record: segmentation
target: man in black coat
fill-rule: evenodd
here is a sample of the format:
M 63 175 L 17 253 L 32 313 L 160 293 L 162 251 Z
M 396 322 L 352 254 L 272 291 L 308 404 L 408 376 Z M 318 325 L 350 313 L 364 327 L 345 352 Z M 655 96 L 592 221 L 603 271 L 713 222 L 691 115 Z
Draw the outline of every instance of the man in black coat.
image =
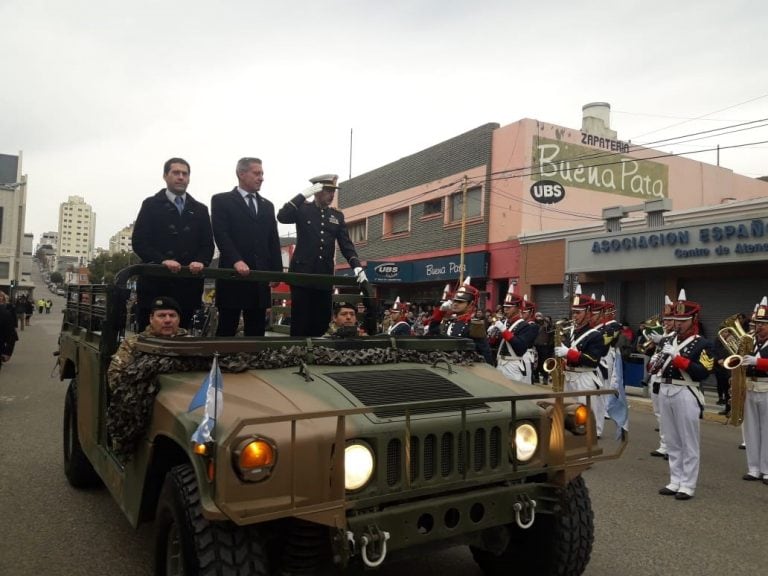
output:
M 359 283 L 368 281 L 347 230 L 343 213 L 330 206 L 334 198 L 338 177 L 332 173 L 309 179 L 313 185 L 285 204 L 278 213 L 277 220 L 284 224 L 296 223 L 297 244 L 289 268 L 290 272 L 334 275 L 334 260 L 336 243 L 357 277 Z M 291 286 L 291 336 L 310 337 L 322 336 L 326 331 L 332 316 L 332 289 Z
M 259 194 L 264 177 L 261 159 L 256 158 L 243 158 L 238 161 L 236 169 L 238 184 L 232 191 L 214 195 L 211 202 L 213 233 L 220 252 L 219 268 L 234 268 L 239 275 L 247 276 L 251 270 L 262 271 L 282 271 L 283 267 L 274 208 L 273 204 Z M 265 314 L 271 303 L 270 286 L 265 283 L 247 283 L 235 281 L 218 280 L 216 284 L 216 300 L 219 313 L 217 336 L 235 336 L 242 310 L 245 336 L 264 336 L 266 325 Z
M 161 264 L 174 273 L 186 265 L 194 275 L 210 264 L 214 249 L 210 220 L 207 207 L 193 198 L 187 192 L 190 176 L 190 165 L 182 158 L 171 158 L 165 163 L 163 177 L 167 186 L 156 194 L 144 200 L 135 223 L 132 238 L 132 248 L 144 263 Z M 181 327 L 188 328 L 195 310 L 200 307 L 203 289 L 203 279 L 143 277 L 137 280 L 138 303 L 137 308 L 138 330 L 143 331 L 147 327 L 152 299 L 161 295 L 171 295 L 179 302 L 181 309 Z

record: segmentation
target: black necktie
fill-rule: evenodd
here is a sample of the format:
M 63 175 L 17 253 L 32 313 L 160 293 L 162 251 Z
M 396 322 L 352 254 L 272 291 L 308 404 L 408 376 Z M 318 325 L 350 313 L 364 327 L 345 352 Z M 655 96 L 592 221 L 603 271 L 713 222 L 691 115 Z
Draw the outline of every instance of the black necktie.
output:
M 250 193 L 246 195 L 248 202 L 249 208 L 252 216 L 256 217 L 257 215 L 257 211 L 256 206 L 254 200 L 254 194 Z

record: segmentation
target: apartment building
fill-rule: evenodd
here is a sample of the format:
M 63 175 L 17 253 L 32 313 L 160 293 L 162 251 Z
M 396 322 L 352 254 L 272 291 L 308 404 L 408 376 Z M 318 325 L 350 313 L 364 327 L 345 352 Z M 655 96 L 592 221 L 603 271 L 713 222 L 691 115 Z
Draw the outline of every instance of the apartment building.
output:
M 59 241 L 57 254 L 58 258 L 67 257 L 77 258 L 80 263 L 86 265 L 91 259 L 94 251 L 96 216 L 90 205 L 86 203 L 82 197 L 76 196 L 70 196 L 66 202 L 61 203 L 59 211 L 59 229 L 58 233 Z
M 132 252 L 132 238 L 134 223 L 131 224 L 123 228 L 115 234 L 109 239 L 109 254 L 118 254 L 124 252 L 128 253 Z

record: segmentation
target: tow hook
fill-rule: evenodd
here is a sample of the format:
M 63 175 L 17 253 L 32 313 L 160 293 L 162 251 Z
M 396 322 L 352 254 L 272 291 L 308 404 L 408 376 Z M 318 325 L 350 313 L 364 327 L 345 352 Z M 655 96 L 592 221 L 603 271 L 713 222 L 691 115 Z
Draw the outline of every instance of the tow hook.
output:
M 382 530 L 375 526 L 368 526 L 367 532 L 363 533 L 360 539 L 360 552 L 363 562 L 367 567 L 372 568 L 380 566 L 386 558 L 387 552 L 387 542 L 390 538 L 390 533 Z M 347 530 L 347 543 L 354 556 L 356 545 L 355 535 L 351 532 Z
M 536 501 L 525 495 L 520 495 L 515 503 L 513 507 L 515 514 L 517 525 L 522 529 L 528 529 L 533 525 L 535 518 Z

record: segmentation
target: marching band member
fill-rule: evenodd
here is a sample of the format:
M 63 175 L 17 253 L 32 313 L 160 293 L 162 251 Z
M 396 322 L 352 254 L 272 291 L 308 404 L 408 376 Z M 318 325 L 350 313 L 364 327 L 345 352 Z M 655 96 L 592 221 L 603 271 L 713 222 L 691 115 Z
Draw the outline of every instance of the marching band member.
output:
M 565 385 L 565 391 L 600 390 L 603 383 L 598 373 L 599 362 L 606 350 L 602 335 L 590 325 L 593 309 L 598 305 L 592 298 L 582 295 L 580 286 L 578 286 L 571 306 L 573 329 L 570 334 L 565 334 L 564 343 L 555 348 L 555 357 L 566 358 Z M 603 429 L 605 409 L 603 396 L 592 396 L 590 400 L 595 419 L 598 438 L 601 434 Z M 582 397 L 577 400 L 584 403 L 586 397 Z
M 488 330 L 498 332 L 501 337 L 497 355 L 497 369 L 510 380 L 520 381 L 532 384 L 534 354 L 533 349 L 534 342 L 539 331 L 539 326 L 532 320 L 535 313 L 535 304 L 520 296 L 514 292 L 514 284 L 511 284 L 503 305 L 503 309 L 506 316 L 506 320 L 499 320 Z
M 473 321 L 479 298 L 479 291 L 470 284 L 471 277 L 467 277 L 452 298 L 444 300 L 440 306 L 435 308 L 427 330 L 427 335 L 437 335 L 441 333 L 441 326 L 445 318 L 445 335 L 453 337 L 470 338 L 475 342 L 476 350 L 485 360 L 488 364 L 492 364 L 493 360 L 487 338 L 484 322 L 480 320 Z
M 762 479 L 763 484 L 768 484 L 768 299 L 764 295 L 753 316 L 755 333 L 753 353 L 742 357 L 747 376 L 743 426 L 742 427 L 746 444 L 747 473 L 743 476 L 743 480 L 754 481 Z
M 391 324 L 386 333 L 391 336 L 408 336 L 412 335 L 412 330 L 411 326 L 406 320 L 406 316 L 408 311 L 408 307 L 407 303 L 401 303 L 399 297 L 397 297 L 390 310 L 390 314 Z
M 654 353 L 648 363 L 648 367 L 652 366 L 662 358 L 662 350 L 664 342 L 672 338 L 674 334 L 674 321 L 672 316 L 673 308 L 673 303 L 667 294 L 665 296 L 665 303 L 662 315 L 662 322 L 663 332 L 659 334 L 655 332 L 650 332 L 649 337 L 655 344 Z M 648 386 L 651 392 L 652 405 L 654 414 L 656 418 L 659 432 L 659 444 L 658 448 L 651 452 L 651 456 L 668 459 L 668 455 L 667 450 L 659 405 L 659 397 L 661 374 L 651 374 L 649 370 L 648 379 Z
M 619 383 L 617 379 L 619 376 L 615 368 L 617 355 L 616 344 L 622 325 L 615 319 L 616 307 L 614 303 L 606 300 L 603 295 L 598 305 L 599 314 L 593 314 L 593 326 L 602 336 L 607 351 L 601 358 L 599 364 L 599 374 L 603 381 L 603 388 L 608 389 L 617 389 Z M 604 420 L 606 416 L 607 398 L 601 396 Z
M 699 385 L 713 369 L 714 364 L 712 343 L 699 335 L 698 317 L 702 307 L 697 303 L 686 299 L 685 291 L 681 290 L 672 313 L 675 334 L 664 342 L 662 349 L 663 361 L 656 373 L 660 373 L 659 402 L 662 422 L 669 459 L 670 482 L 659 490 L 659 494 L 675 496 L 676 500 L 690 500 L 694 495 L 698 477 L 700 457 L 700 428 L 699 421 L 703 413 L 704 399 Z

